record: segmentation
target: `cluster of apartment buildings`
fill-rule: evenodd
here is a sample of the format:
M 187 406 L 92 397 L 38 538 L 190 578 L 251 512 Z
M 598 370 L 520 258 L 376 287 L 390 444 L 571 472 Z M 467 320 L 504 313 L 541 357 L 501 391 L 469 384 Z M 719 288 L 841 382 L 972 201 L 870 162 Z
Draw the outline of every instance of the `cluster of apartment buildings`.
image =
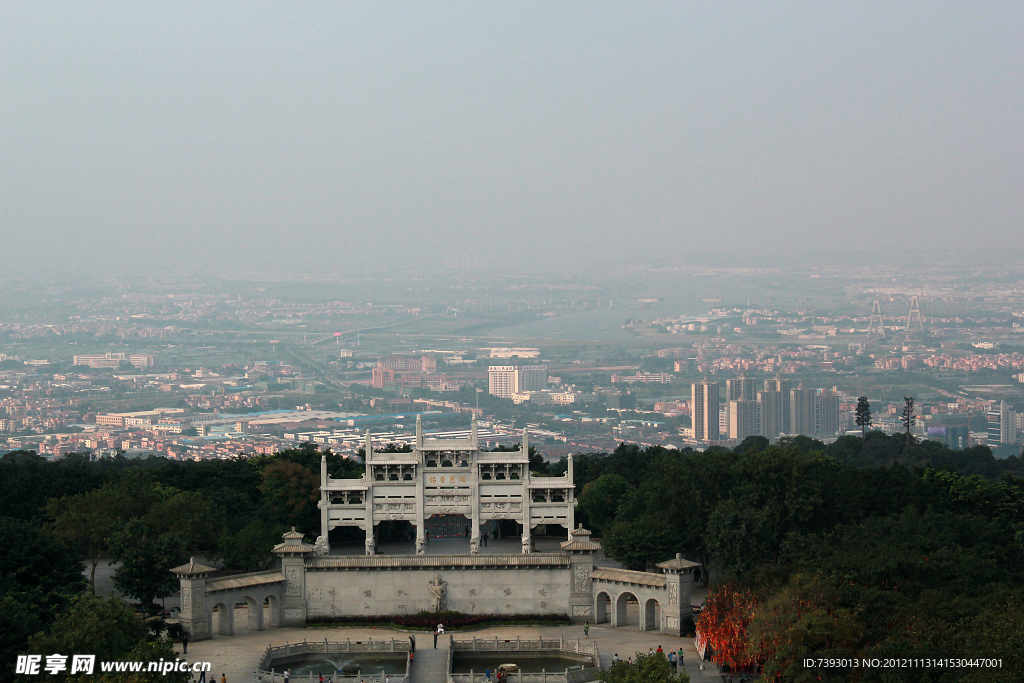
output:
M 419 357 L 392 356 L 380 359 L 372 370 L 371 384 L 374 388 L 392 390 L 402 394 L 408 389 L 420 387 L 441 392 L 455 391 L 465 383 L 461 380 L 449 379 L 445 373 L 437 374 L 437 359 L 430 354 Z
M 691 384 L 691 414 L 693 438 L 700 443 L 727 440 L 741 441 L 748 436 L 760 435 L 775 441 L 780 435 L 797 434 L 812 436 L 834 437 L 845 425 L 840 422 L 840 396 L 832 391 L 792 386 L 792 381 L 779 377 L 763 380 L 763 385 L 759 390 L 757 380 L 744 377 L 726 380 L 725 395 L 721 395 L 722 386 L 717 382 L 705 380 Z
M 511 399 L 515 404 L 529 402 L 534 405 L 559 406 L 596 402 L 597 397 L 596 393 L 579 391 L 572 385 L 552 388 L 549 379 L 559 381 L 559 378 L 549 378 L 547 365 L 506 365 L 488 367 L 488 393 L 499 398 Z

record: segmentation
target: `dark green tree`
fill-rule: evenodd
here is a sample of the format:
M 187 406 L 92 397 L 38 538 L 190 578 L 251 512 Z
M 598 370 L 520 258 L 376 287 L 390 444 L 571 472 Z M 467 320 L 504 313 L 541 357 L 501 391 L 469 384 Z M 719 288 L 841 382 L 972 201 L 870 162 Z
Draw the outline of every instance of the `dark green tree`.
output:
M 607 554 L 623 564 L 626 568 L 641 571 L 645 571 L 648 565 L 671 558 L 677 550 L 678 542 L 667 526 L 657 519 L 643 518 L 632 521 L 617 521 L 602 538 L 602 543 Z
M 168 570 L 186 561 L 186 554 L 183 541 L 175 534 L 160 534 L 140 520 L 134 519 L 111 536 L 111 557 L 121 563 L 112 576 L 114 585 L 121 593 L 135 598 L 149 609 L 157 599 L 171 595 L 179 587 L 178 579 Z
M 911 431 L 916 421 L 914 406 L 915 402 L 914 397 L 904 397 L 905 405 L 901 415 L 900 419 L 904 426 L 906 435 L 906 444 L 908 447 L 912 445 L 912 438 Z
M 223 524 L 209 499 L 200 493 L 190 491 L 175 493 L 170 497 L 160 501 L 153 505 L 146 517 L 146 525 L 160 533 L 176 533 L 185 541 L 187 551 L 212 550 L 215 546 Z
M 93 654 L 97 657 L 93 676 L 86 677 L 104 683 L 131 681 L 129 683 L 152 683 L 167 681 L 171 683 L 186 683 L 191 677 L 186 673 L 143 672 L 132 674 L 100 672 L 100 661 L 146 661 L 173 660 L 177 658 L 169 641 L 148 641 L 150 631 L 137 615 L 120 599 L 115 597 L 101 598 L 85 594 L 76 599 L 67 611 L 58 618 L 48 630 L 37 635 L 30 640 L 28 650 L 38 653 Z M 57 675 L 25 676 L 23 681 L 65 681 L 72 678 L 65 672 Z
M 616 474 L 606 474 L 585 485 L 579 501 L 579 509 L 586 515 L 593 531 L 600 532 L 610 527 L 614 520 L 621 502 L 629 490 L 629 484 L 624 478 Z
M 47 512 L 53 521 L 53 532 L 87 559 L 90 564 L 90 590 L 95 596 L 95 574 L 98 563 L 109 550 L 109 539 L 116 516 L 117 502 L 112 494 L 112 490 L 108 487 L 80 494 L 51 499 L 47 505 Z
M 720 503 L 711 514 L 708 520 L 707 541 L 708 549 L 715 559 L 716 566 L 724 575 L 741 575 L 751 570 L 772 553 L 773 549 L 770 513 L 767 509 L 755 507 L 746 502 L 729 499 Z
M 15 659 L 18 654 L 25 654 L 28 640 L 33 634 L 48 627 L 54 620 L 84 588 L 81 563 L 77 561 L 77 551 L 63 543 L 48 531 L 13 518 L 0 518 L 0 545 L 5 549 L 0 555 L 0 635 L 0 681 L 10 680 L 14 670 Z
M 866 436 L 866 429 L 871 426 L 872 416 L 870 408 L 870 404 L 866 396 L 859 396 L 857 402 L 855 413 L 855 419 L 856 425 L 861 427 L 862 431 L 862 441 Z
M 246 571 L 260 571 L 270 568 L 277 559 L 272 550 L 275 545 L 282 542 L 282 537 L 285 527 L 266 523 L 261 520 L 255 520 L 238 532 L 224 532 L 220 540 L 218 556 L 224 561 L 226 567 Z
M 636 653 L 631 662 L 623 661 L 613 662 L 609 668 L 600 672 L 598 680 L 608 683 L 689 683 L 690 679 L 688 673 L 684 670 L 677 673 L 674 666 L 670 663 L 664 654 L 658 653 L 652 654 Z
M 319 511 L 317 507 L 320 483 L 319 476 L 312 471 L 294 462 L 281 461 L 270 465 L 263 470 L 263 482 L 260 486 L 264 501 L 274 520 L 280 523 L 295 525 L 304 531 L 311 532 L 319 530 Z

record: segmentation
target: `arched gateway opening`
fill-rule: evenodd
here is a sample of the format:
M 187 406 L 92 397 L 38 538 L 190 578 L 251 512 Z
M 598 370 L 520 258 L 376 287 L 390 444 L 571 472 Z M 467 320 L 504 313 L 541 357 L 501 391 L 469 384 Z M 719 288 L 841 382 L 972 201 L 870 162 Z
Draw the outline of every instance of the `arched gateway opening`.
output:
M 621 627 L 628 626 L 639 627 L 639 619 L 640 613 L 639 601 L 633 593 L 629 592 L 624 592 L 617 597 L 615 604 L 615 619 L 612 626 Z
M 215 630 L 216 633 L 228 636 L 233 635 L 234 631 L 233 622 L 234 624 L 234 605 L 229 606 L 225 602 L 220 601 L 213 607 L 211 615 L 211 630 Z
M 660 604 L 656 599 L 652 598 L 644 602 L 643 618 L 641 621 L 641 630 L 659 630 L 661 622 L 661 609 Z
M 611 598 L 607 592 L 599 592 L 595 599 L 595 623 L 605 623 L 610 621 L 610 616 Z
M 262 605 L 263 613 L 263 622 L 265 626 L 276 627 L 280 627 L 280 599 L 275 595 L 272 594 L 267 596 Z
M 255 631 L 263 630 L 263 613 L 262 604 L 258 602 L 252 596 L 246 595 L 239 600 L 238 604 L 244 604 L 247 616 L 247 629 Z

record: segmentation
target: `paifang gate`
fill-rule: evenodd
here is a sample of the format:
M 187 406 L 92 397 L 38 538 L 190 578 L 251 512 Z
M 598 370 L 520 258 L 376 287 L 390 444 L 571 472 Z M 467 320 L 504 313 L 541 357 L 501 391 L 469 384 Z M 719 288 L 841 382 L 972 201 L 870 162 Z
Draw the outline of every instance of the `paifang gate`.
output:
M 322 458 L 320 496 L 321 534 L 311 545 L 293 528 L 274 549 L 282 564 L 276 571 L 208 579 L 214 569 L 193 563 L 176 568 L 183 594 L 181 621 L 193 639 L 211 638 L 214 608 L 218 615 L 216 631 L 227 636 L 239 626 L 229 614 L 236 606 L 250 606 L 247 626 L 254 630 L 276 625 L 304 626 L 309 617 L 415 614 L 422 611 L 457 611 L 469 614 L 563 614 L 578 622 L 608 620 L 623 626 L 635 599 L 641 606 L 640 627 L 680 635 L 684 614 L 688 616 L 693 563 L 679 558 L 659 565 L 660 574 L 594 567 L 594 554 L 602 548 L 584 528 L 573 529 L 575 505 L 572 458 L 563 477 L 533 477 L 530 472 L 526 432 L 519 452 L 488 452 L 478 450 L 476 419 L 468 439 L 425 439 L 418 419 L 415 446 L 412 453 L 375 453 L 368 431 L 365 444 L 365 471 L 359 479 L 335 479 L 328 477 L 326 458 Z M 425 520 L 457 518 L 469 526 L 469 554 L 428 554 Z M 384 522 L 405 521 L 415 528 L 415 554 L 378 554 L 377 527 Z M 521 525 L 521 542 L 504 554 L 479 553 L 481 528 L 497 523 Z M 365 531 L 363 555 L 330 554 L 329 530 L 347 526 Z M 555 552 L 535 552 L 533 531 L 540 526 L 563 525 L 568 535 Z
M 317 541 L 318 548 L 329 545 L 329 530 L 341 527 L 354 527 L 365 531 L 365 555 L 377 553 L 377 526 L 383 521 L 405 521 L 415 527 L 416 554 L 426 554 L 427 518 L 464 516 L 470 539 L 470 554 L 478 554 L 482 527 L 495 521 L 512 520 L 522 526 L 522 553 L 533 552 L 533 530 L 542 525 L 560 525 L 567 531 L 573 529 L 575 505 L 572 460 L 570 456 L 567 473 L 560 477 L 534 477 L 530 474 L 528 435 L 525 429 L 520 450 L 516 452 L 485 452 L 478 448 L 477 423 L 474 415 L 469 439 L 424 439 L 420 418 L 416 423 L 416 444 L 412 453 L 374 453 L 369 431 L 365 441 L 365 472 L 360 479 L 334 479 L 329 477 L 325 459 L 321 465 L 321 533 Z

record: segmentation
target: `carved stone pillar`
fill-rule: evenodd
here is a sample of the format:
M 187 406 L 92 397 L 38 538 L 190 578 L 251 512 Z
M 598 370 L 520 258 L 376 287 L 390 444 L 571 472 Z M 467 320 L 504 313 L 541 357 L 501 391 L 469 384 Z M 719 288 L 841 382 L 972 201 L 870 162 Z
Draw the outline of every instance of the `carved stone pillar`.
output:
M 283 534 L 284 542 L 273 549 L 274 553 L 281 557 L 281 570 L 285 580 L 284 594 L 280 606 L 282 613 L 278 622 L 284 626 L 305 627 L 307 612 L 305 578 L 305 557 L 316 549 L 303 541 L 303 534 L 296 531 L 293 526 L 292 531 Z
M 599 544 L 590 540 L 590 532 L 581 527 L 570 532 L 570 540 L 561 544 L 562 549 L 570 554 L 570 576 L 571 588 L 569 601 L 570 609 L 570 619 L 575 622 L 594 621 L 594 601 L 591 576 L 593 569 L 593 554 L 602 547 Z
M 209 616 L 206 609 L 206 577 L 214 568 L 197 563 L 193 556 L 188 564 L 177 567 L 170 570 L 179 576 L 181 595 L 181 601 L 180 622 L 191 641 L 211 639 Z
M 662 610 L 662 622 L 660 626 L 663 632 L 678 636 L 685 635 L 684 628 L 687 623 L 686 617 L 692 617 L 691 594 L 691 588 L 693 577 L 693 570 L 698 564 L 682 558 L 681 554 L 677 553 L 675 559 L 660 563 L 655 566 L 663 570 L 666 578 L 667 597 Z

